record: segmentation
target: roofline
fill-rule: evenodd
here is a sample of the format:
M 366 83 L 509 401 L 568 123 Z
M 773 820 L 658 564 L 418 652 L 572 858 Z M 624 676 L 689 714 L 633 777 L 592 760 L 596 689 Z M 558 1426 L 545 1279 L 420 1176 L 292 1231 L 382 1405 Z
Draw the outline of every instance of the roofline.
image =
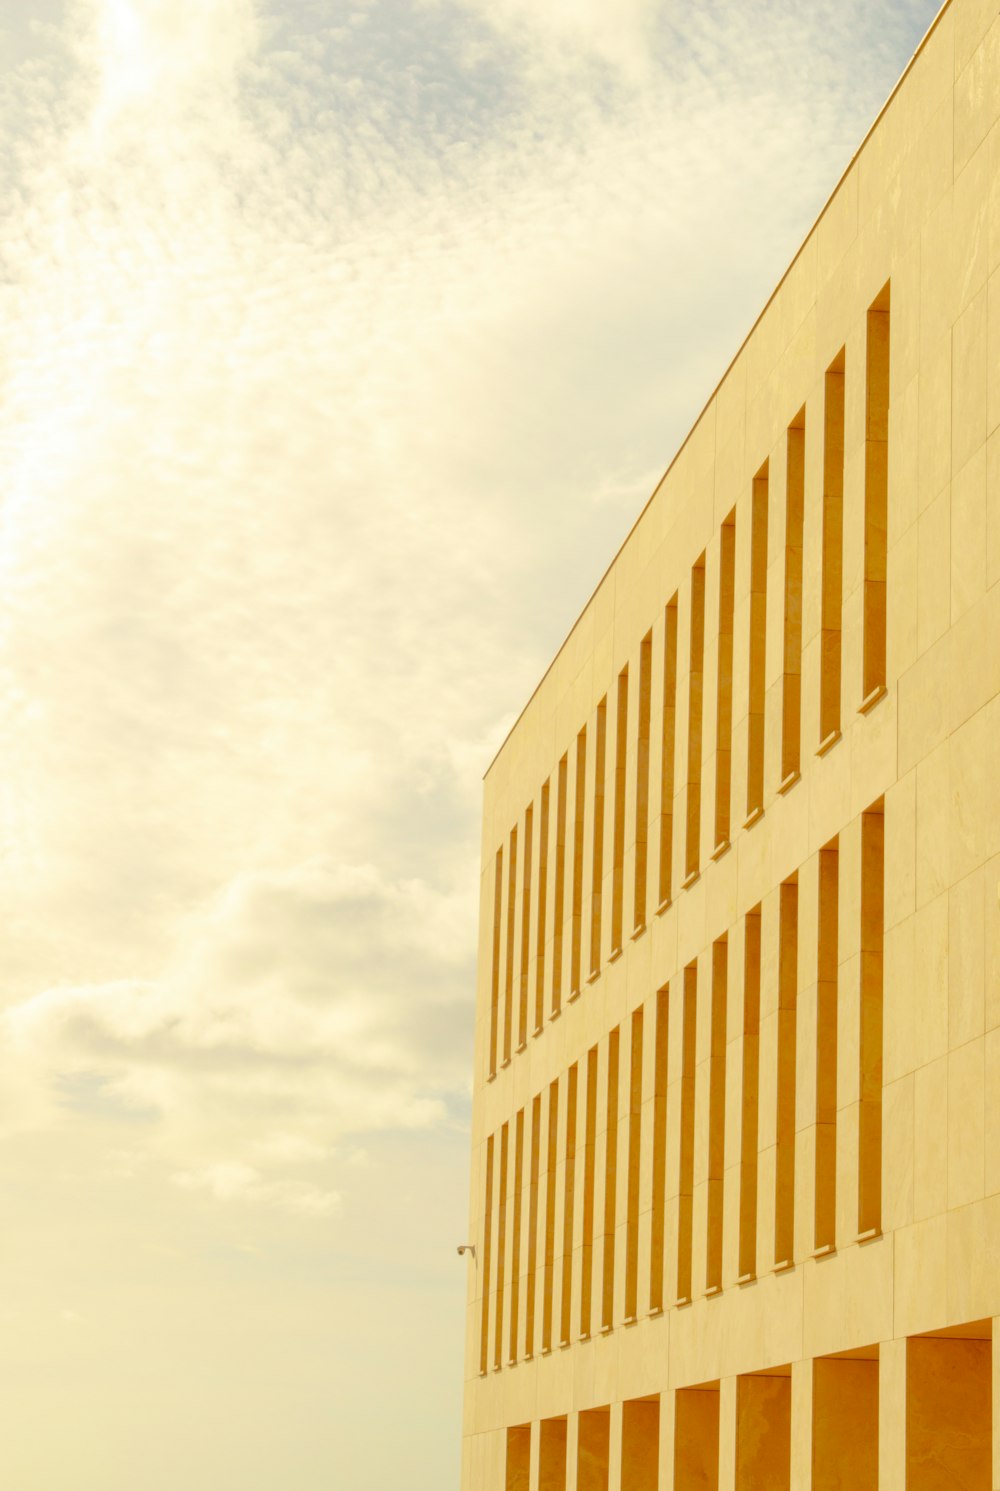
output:
M 953 1 L 944 0 L 937 13 L 837 181 L 780 279 L 696 417 L 683 441 L 625 536 L 535 687 L 508 731 L 483 774 L 483 782 L 487 778 L 563 652 L 580 622 L 614 567 L 670 473 L 673 469 L 726 380 L 816 231 L 875 130 Z

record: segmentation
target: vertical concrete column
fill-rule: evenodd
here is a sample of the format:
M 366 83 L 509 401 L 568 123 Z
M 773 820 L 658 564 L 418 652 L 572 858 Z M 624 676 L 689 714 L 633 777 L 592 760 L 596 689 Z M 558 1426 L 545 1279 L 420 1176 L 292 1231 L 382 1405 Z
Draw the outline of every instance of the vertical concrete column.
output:
M 621 1401 L 611 1403 L 609 1411 L 608 1455 L 609 1472 L 608 1481 L 608 1491 L 628 1491 L 628 1487 L 623 1485 L 622 1476 L 623 1405 Z
M 566 1491 L 577 1491 L 579 1479 L 579 1426 L 580 1414 L 576 1411 L 569 1411 L 566 1416 L 566 1470 L 565 1481 Z
M 507 1430 L 507 1476 L 504 1483 L 505 1491 L 538 1491 L 538 1445 L 541 1434 L 541 1425 L 536 1418 L 533 1424 L 521 1424 Z
M 675 1434 L 677 1394 L 673 1391 L 663 1391 L 660 1396 L 659 1461 L 659 1485 L 662 1491 L 674 1491 L 675 1483 Z
M 879 1491 L 906 1491 L 906 1358 L 907 1342 L 904 1338 L 881 1343 L 879 1359 Z
M 791 1377 L 790 1491 L 812 1491 L 813 1421 L 813 1360 L 807 1359 L 791 1364 Z
M 738 1379 L 734 1376 L 721 1379 L 719 1387 L 719 1436 L 718 1491 L 736 1491 L 737 1479 Z

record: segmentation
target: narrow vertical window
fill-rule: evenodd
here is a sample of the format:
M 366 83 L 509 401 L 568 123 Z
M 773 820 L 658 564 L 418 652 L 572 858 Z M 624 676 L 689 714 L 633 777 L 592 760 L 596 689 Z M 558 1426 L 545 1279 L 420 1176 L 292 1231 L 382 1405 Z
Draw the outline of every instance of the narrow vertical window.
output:
M 540 1093 L 533 1098 L 529 1173 L 525 1321 L 525 1354 L 529 1359 L 534 1353 L 539 1195 L 540 1128 L 542 1112 L 542 1101 Z
M 661 1312 L 664 1307 L 664 1252 L 666 1189 L 668 1057 L 669 1051 L 669 986 L 665 985 L 657 992 L 655 1046 L 652 1150 L 652 1186 L 650 1304 L 650 1312 Z
M 843 575 L 843 507 L 845 428 L 845 352 L 842 348 L 825 375 L 824 400 L 824 477 L 822 525 L 821 634 L 820 669 L 820 753 L 831 746 L 839 736 L 841 724 L 841 652 Z
M 763 813 L 766 640 L 766 609 L 769 487 L 769 467 L 766 461 L 755 478 L 752 485 L 750 567 L 750 610 L 748 718 L 747 803 L 746 827 L 755 821 Z
M 756 1276 L 759 1112 L 759 1028 L 761 961 L 761 912 L 758 904 L 746 914 L 744 934 L 744 972 L 743 1031 L 740 1154 L 739 1275 L 742 1282 Z
M 728 937 L 724 936 L 714 942 L 712 949 L 712 985 L 709 1078 L 708 1191 L 707 1200 L 706 1290 L 711 1293 L 722 1288 L 723 1229 L 725 1157 L 725 1111 L 728 983 Z
M 730 843 L 732 705 L 736 514 L 734 509 L 725 520 L 720 531 L 720 577 L 719 610 L 715 800 L 715 852 L 720 853 Z
M 529 805 L 525 812 L 521 907 L 521 934 L 518 1023 L 518 1051 L 523 1050 L 527 1044 L 528 1026 L 528 974 L 529 970 L 533 836 L 533 805 Z
M 643 639 L 640 652 L 635 815 L 635 861 L 633 927 L 636 933 L 646 925 L 647 904 L 650 724 L 651 718 L 652 635 L 650 630 Z
M 798 779 L 800 772 L 802 622 L 805 431 L 806 413 L 803 406 L 788 429 L 786 439 L 786 511 L 785 544 L 781 773 L 781 789 L 786 790 Z
M 572 899 L 572 929 L 570 983 L 570 999 L 580 992 L 581 978 L 582 909 L 583 893 L 585 786 L 586 764 L 586 726 L 577 736 L 574 805 Z
M 542 1351 L 551 1351 L 554 1284 L 558 1118 L 559 1101 L 558 1081 L 551 1082 L 549 1089 L 547 1141 L 546 1150 L 546 1198 L 544 1276 L 542 1320 Z
M 578 1065 L 574 1063 L 569 1069 L 567 1084 L 564 1184 L 563 1244 L 561 1288 L 561 1314 L 560 1343 L 564 1345 L 570 1341 L 574 1231 Z
M 676 593 L 665 609 L 665 625 L 661 751 L 661 796 L 659 834 L 659 873 L 658 902 L 660 910 L 669 905 L 672 895 L 673 837 L 673 814 L 675 774 L 677 647 L 678 599 Z
M 552 999 L 551 1009 L 554 1016 L 561 1012 L 565 902 L 565 878 L 568 770 L 568 758 L 565 754 L 559 762 L 557 780 L 555 865 L 554 880 Z
M 780 1269 L 794 1262 L 794 1231 L 796 1110 L 798 943 L 798 876 L 793 876 L 779 887 L 779 936 L 777 1042 L 775 1201 L 775 1266 Z
M 877 1234 L 881 1229 L 883 1006 L 884 879 L 884 815 L 882 799 L 862 815 L 861 854 L 861 957 L 859 1171 L 858 1230 L 862 1236 Z
M 815 1249 L 828 1250 L 835 1246 L 836 1212 L 838 981 L 838 928 L 839 858 L 838 841 L 836 837 L 819 852 L 817 983 L 815 1158 Z
M 497 851 L 495 859 L 492 963 L 489 1050 L 489 1075 L 492 1079 L 496 1074 L 497 1066 L 499 1010 L 500 967 L 502 936 L 502 901 L 503 851 L 502 846 Z
M 487 1139 L 482 1254 L 482 1285 L 480 1335 L 480 1374 L 486 1374 L 489 1362 L 489 1323 L 491 1287 L 493 1205 L 494 1165 L 494 1135 Z
M 890 287 L 887 282 L 867 313 L 867 332 L 865 479 L 863 637 L 863 709 L 869 707 L 884 693 L 886 685 L 886 585 L 887 539 L 888 436 L 890 345 Z
M 508 1360 L 511 1365 L 517 1362 L 519 1336 L 521 1244 L 523 1196 L 524 1108 L 518 1111 L 515 1121 L 514 1166 L 511 1263 L 511 1294 Z
M 517 826 L 510 833 L 508 863 L 508 887 L 506 901 L 506 945 L 504 1007 L 503 1065 L 507 1065 L 512 1058 L 513 1016 L 513 980 L 515 953 L 515 931 L 517 852 Z
M 534 1031 L 537 1035 L 543 1028 L 544 1014 L 545 958 L 549 832 L 550 784 L 547 779 L 541 790 L 540 807 L 536 942 L 536 969 L 534 1023 Z
M 683 977 L 681 1112 L 678 1215 L 677 1290 L 678 1303 L 686 1303 L 691 1299 L 694 1147 L 697 1002 L 697 961 L 685 966 Z
M 495 1309 L 494 1340 L 494 1369 L 500 1369 L 503 1364 L 503 1334 L 504 1298 L 506 1279 L 506 1238 L 509 1126 L 506 1122 L 501 1131 L 499 1176 L 496 1274 L 497 1279 Z
M 588 1053 L 585 1122 L 584 1188 L 583 1197 L 581 1272 L 581 1306 L 580 1335 L 585 1339 L 591 1335 L 592 1316 L 594 1231 L 595 1215 L 595 1165 L 598 1073 L 598 1048 L 595 1044 Z
M 604 851 L 604 825 L 607 703 L 605 698 L 598 704 L 596 720 L 593 839 L 591 915 L 589 973 L 592 979 L 599 973 L 601 964 L 602 900 Z
M 621 952 L 623 937 L 626 777 L 627 754 L 628 670 L 627 665 L 619 675 L 617 689 L 614 796 L 611 941 L 613 953 Z
M 705 559 L 704 552 L 693 567 L 691 575 L 691 611 L 687 777 L 685 885 L 691 884 L 697 878 L 700 868 L 701 795 L 704 639 Z
M 643 1010 L 641 1006 L 632 1014 L 630 1061 L 626 1239 L 625 1318 L 633 1321 L 637 1315 L 639 1236 L 639 1200 L 641 1156 L 643 1036 Z
M 619 1095 L 619 1053 L 620 1027 L 616 1026 L 609 1034 L 607 1085 L 604 1220 L 602 1315 L 602 1330 L 607 1331 L 613 1327 L 615 1257 L 617 1206 L 618 1101 Z

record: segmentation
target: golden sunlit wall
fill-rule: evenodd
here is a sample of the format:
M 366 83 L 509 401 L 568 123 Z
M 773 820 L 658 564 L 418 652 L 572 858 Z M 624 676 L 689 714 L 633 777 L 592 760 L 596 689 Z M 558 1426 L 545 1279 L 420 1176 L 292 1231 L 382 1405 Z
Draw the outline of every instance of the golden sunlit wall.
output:
M 1000 223 L 1000 20 L 995 2 L 953 0 L 941 16 L 488 772 L 485 793 L 468 1294 L 463 1491 L 803 1487 L 1000 1489 L 993 1346 L 1000 1309 Z

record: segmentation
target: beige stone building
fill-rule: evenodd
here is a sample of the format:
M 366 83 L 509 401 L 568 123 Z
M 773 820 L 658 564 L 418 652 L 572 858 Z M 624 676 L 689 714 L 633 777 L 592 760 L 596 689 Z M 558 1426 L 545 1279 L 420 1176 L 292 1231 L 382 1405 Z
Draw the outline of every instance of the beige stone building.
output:
M 773 1488 L 993 1491 L 1000 1486 L 1000 1373 L 992 1367 L 1000 1332 L 1000 4 L 995 0 L 953 0 L 945 8 L 486 775 L 475 1076 L 463 1491 L 725 1491 Z

